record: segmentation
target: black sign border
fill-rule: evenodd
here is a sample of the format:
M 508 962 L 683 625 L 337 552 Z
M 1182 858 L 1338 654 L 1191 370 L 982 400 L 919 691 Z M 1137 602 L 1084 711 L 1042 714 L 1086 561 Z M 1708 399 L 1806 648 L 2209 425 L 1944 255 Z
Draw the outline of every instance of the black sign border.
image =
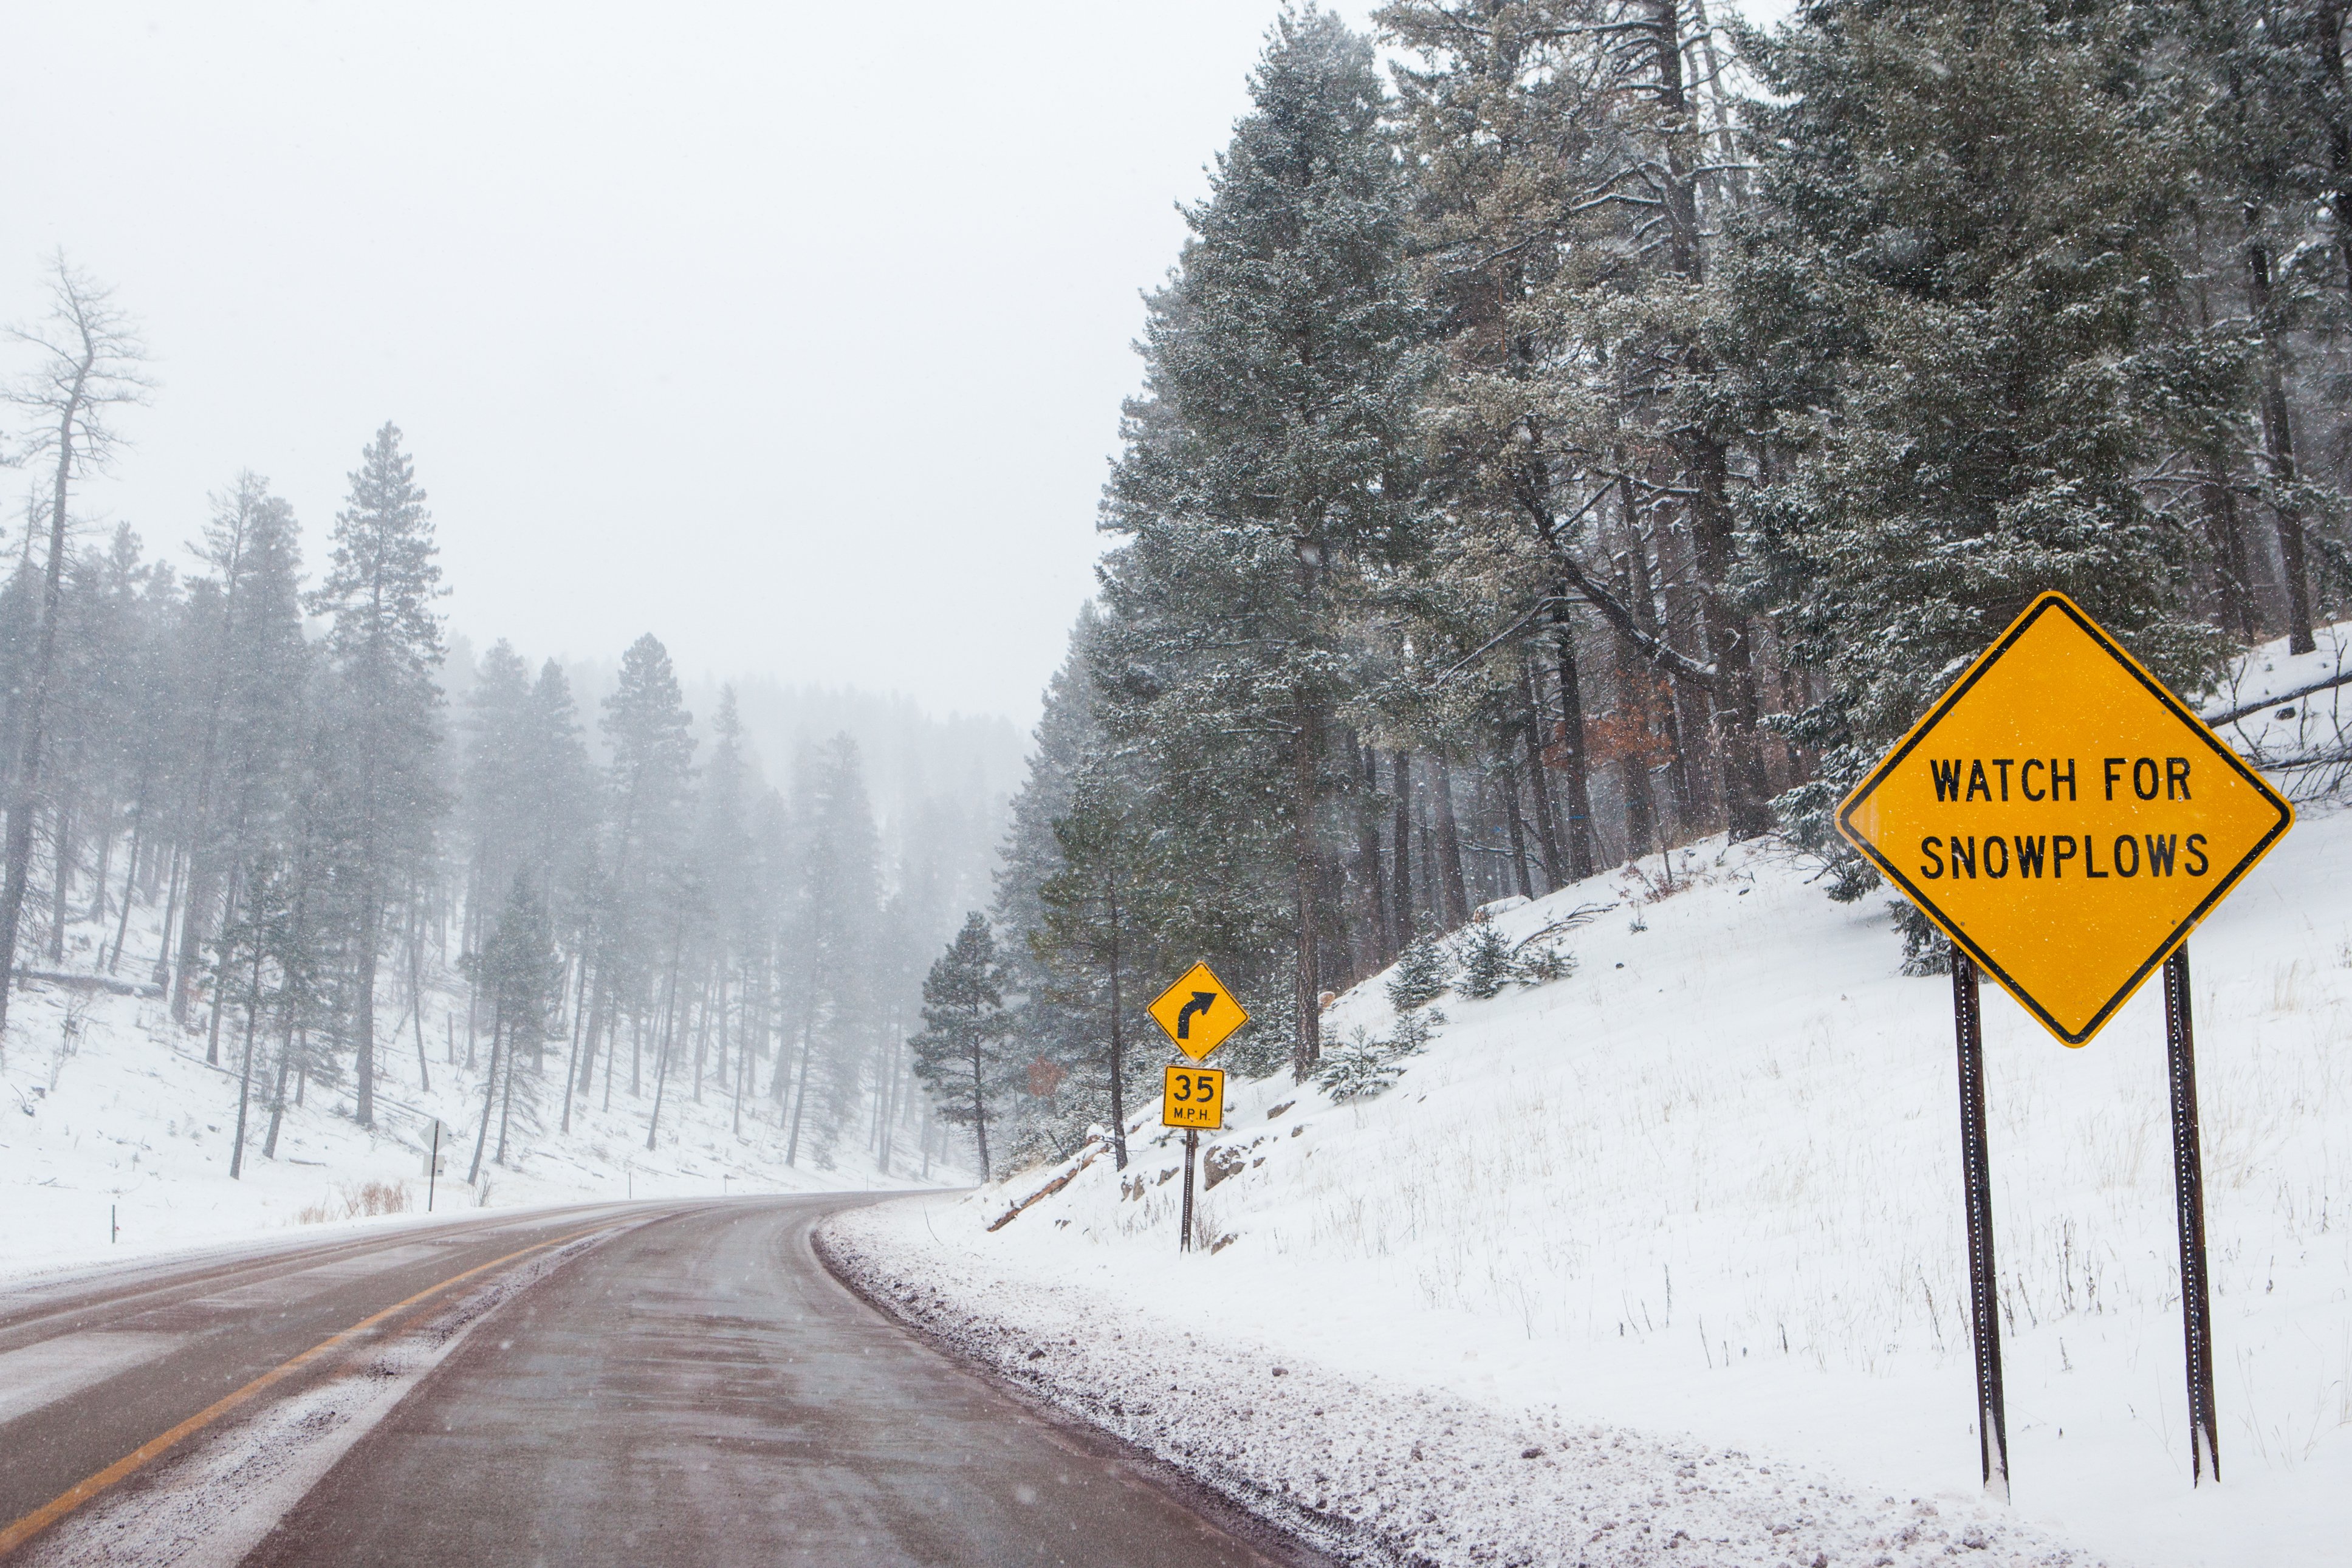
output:
M 2063 593 L 2044 592 L 1937 703 L 1840 807 L 1837 821 L 1844 836 L 1903 891 L 1937 926 L 2053 1033 L 2073 1047 L 2086 1043 L 2293 824 L 2293 807 L 2175 695 L 2158 682 Z M 2068 1030 L 2023 987 L 1950 920 L 1913 880 L 1855 828 L 1852 816 L 2021 636 L 2053 608 L 2067 616 L 2278 811 L 2274 825 L 2168 936 L 2079 1033 Z

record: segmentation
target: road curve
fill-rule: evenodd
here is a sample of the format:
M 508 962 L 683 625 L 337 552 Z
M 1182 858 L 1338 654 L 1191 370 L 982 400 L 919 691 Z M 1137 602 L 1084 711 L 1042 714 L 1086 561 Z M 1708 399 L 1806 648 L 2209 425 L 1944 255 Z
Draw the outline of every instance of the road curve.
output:
M 868 1198 L 846 1195 L 635 1207 L 623 1228 L 495 1311 L 288 1509 L 244 1561 L 249 1567 L 302 1564 L 1108 1564 L 1197 1568 L 1321 1562 L 1165 1479 L 1104 1437 L 1064 1426 L 921 1342 L 848 1292 L 816 1262 L 808 1232 L 825 1214 Z M 179 1406 L 144 1398 L 180 1354 L 95 1385 L 29 1417 L 72 1453 L 20 1479 L 14 1456 L 35 1429 L 0 1411 L 0 1521 L 18 1515 L 163 1429 Z M 453 1266 L 534 1244 L 508 1227 L 499 1234 L 394 1237 L 411 1260 L 374 1271 L 348 1255 L 306 1270 L 291 1257 L 233 1288 L 250 1302 L 268 1297 L 271 1279 L 308 1281 L 303 1323 L 220 1362 L 179 1405 L 216 1390 L 290 1343 L 367 1304 L 319 1281 L 358 1273 L 389 1303 L 436 1243 Z M 158 1312 L 189 1310 L 152 1279 L 141 1281 L 110 1333 L 151 1333 Z M 547 1240 L 615 1217 L 597 1209 L 532 1234 Z M 86 1301 L 68 1322 L 87 1341 L 104 1309 Z M 0 1347 L 13 1320 L 0 1298 Z M 168 1463 L 148 1483 L 171 1486 Z

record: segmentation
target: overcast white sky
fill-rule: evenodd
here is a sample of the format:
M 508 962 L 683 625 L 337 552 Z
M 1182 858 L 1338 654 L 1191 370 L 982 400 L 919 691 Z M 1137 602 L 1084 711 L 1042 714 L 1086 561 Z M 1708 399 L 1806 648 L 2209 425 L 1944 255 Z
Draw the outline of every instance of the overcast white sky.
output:
M 1239 112 L 1273 0 L 729 5 L 58 5 L 7 0 L 9 82 L 0 110 L 0 319 L 33 314 L 42 257 L 60 245 L 144 321 L 162 389 L 122 422 L 136 444 L 83 508 L 175 552 L 240 465 L 265 473 L 298 507 L 314 563 L 362 442 L 386 417 L 404 427 L 439 525 L 453 627 L 482 643 L 506 634 L 529 654 L 611 655 L 643 630 L 661 635 L 685 669 L 904 689 L 936 708 L 1006 713 L 1025 726 L 1092 575 L 1094 511 L 1121 398 L 1137 383 L 1138 294 L 1173 261 L 1186 200 Z
M 122 423 L 136 444 L 81 508 L 175 554 L 238 467 L 265 473 L 298 508 L 314 564 L 362 443 L 387 417 L 403 425 L 440 528 L 453 627 L 481 644 L 504 634 L 530 656 L 608 657 L 650 629 L 688 670 L 904 690 L 936 710 L 1003 713 L 1025 727 L 1092 576 L 1095 507 L 1122 399 L 1138 382 L 1139 295 L 1173 263 L 1182 229 L 1173 204 L 1204 193 L 1203 167 L 1226 140 L 1276 0 L 909 0 L 887 7 L 855 4 L 69 5 L 0 0 L 10 69 L 0 123 L 0 319 L 34 314 L 43 258 L 60 246 L 143 320 L 162 390 Z

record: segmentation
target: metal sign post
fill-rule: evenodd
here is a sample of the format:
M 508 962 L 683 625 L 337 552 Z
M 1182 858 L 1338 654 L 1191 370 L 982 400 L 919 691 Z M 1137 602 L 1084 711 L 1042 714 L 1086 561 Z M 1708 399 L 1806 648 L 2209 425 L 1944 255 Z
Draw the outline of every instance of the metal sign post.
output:
M 2185 943 L 2167 959 L 2163 975 L 2181 1274 L 2186 1363 L 2192 1452 L 2192 1487 L 2210 1474 L 2216 1482 L 2220 1479 L 2199 1123 L 2195 1082 L 2188 951 Z
M 1247 1021 L 1250 1016 L 1204 963 L 1197 963 L 1147 1009 L 1179 1051 L 1196 1063 L 1204 1060 Z M 1222 1129 L 1226 1078 L 1223 1071 L 1177 1063 L 1164 1069 L 1162 1125 L 1185 1130 L 1180 1253 L 1192 1249 L 1196 1155 L 1199 1131 Z
M 1189 1252 L 1192 1249 L 1194 1205 L 1195 1160 L 1198 1134 L 1197 1129 L 1187 1128 L 1185 1134 L 1180 1252 Z
M 2007 1445 L 1986 1124 L 1980 984 L 1977 967 L 1966 954 L 1955 954 L 1952 973 L 1953 1007 L 1958 1051 L 1965 1210 L 1979 1427 L 1983 1481 L 1988 1492 L 2005 1501 L 2009 1499 Z

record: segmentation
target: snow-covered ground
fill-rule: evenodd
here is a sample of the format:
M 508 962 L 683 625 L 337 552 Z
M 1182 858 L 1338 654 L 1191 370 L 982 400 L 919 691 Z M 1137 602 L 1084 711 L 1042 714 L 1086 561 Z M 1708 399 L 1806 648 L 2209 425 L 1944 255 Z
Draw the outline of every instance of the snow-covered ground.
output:
M 275 1161 L 259 1154 L 268 1118 L 266 1082 L 257 1082 L 242 1179 L 227 1175 L 238 1100 L 236 1015 L 224 1019 L 220 1066 L 205 1064 L 205 1033 L 174 1028 L 163 1001 L 32 981 L 16 994 L 0 1054 L 0 1274 L 102 1261 L 310 1227 L 322 1208 L 341 1223 L 348 1192 L 372 1181 L 399 1184 L 418 1213 L 428 1200 L 424 1148 L 436 1115 L 458 1135 L 430 1196 L 436 1212 L 606 1199 L 926 1186 L 922 1158 L 901 1135 L 888 1173 L 877 1171 L 864 1146 L 864 1124 L 844 1134 L 832 1169 L 815 1163 L 805 1130 L 797 1165 L 789 1166 L 772 1099 L 747 1096 L 738 1135 L 731 1098 L 706 1085 L 700 1103 L 675 1071 L 664 1100 L 656 1149 L 646 1148 L 653 1091 L 648 1058 L 640 1097 L 630 1095 L 625 1054 L 607 1113 L 601 1066 L 593 1096 L 575 1104 L 571 1133 L 562 1133 L 554 1089 L 568 1046 L 550 1045 L 548 1082 L 540 1083 L 525 1056 L 517 1096 L 538 1095 L 537 1131 L 519 1108 L 505 1166 L 493 1162 L 499 1129 L 494 1118 L 479 1185 L 465 1183 L 484 1105 L 480 1071 L 467 1071 L 463 991 L 425 988 L 424 1034 L 432 1090 L 420 1088 L 415 1026 L 398 999 L 387 998 L 382 1017 L 398 1034 L 383 1041 L 376 1128 L 352 1121 L 351 1086 L 310 1084 L 299 1109 L 289 1103 Z M 134 924 L 123 972 L 145 977 L 157 936 Z M 475 1048 L 478 1064 L 487 1063 L 488 1029 Z M 965 1180 L 960 1171 L 940 1169 L 933 1182 Z
M 1978 1543 L 1994 1559 L 2052 1560 L 2053 1541 L 2116 1563 L 2238 1564 L 2340 1562 L 2352 1521 L 2352 813 L 2322 800 L 2191 941 L 2224 1481 L 2191 1490 L 2161 999 L 2149 986 L 2085 1050 L 2067 1051 L 1990 984 L 1984 992 L 1991 1148 L 2014 1504 L 1986 1504 L 1977 1485 L 1949 981 L 1902 977 L 1883 896 L 1836 906 L 1783 853 L 1714 841 L 1677 857 L 1675 892 L 1618 872 L 1496 917 L 1515 938 L 1578 905 L 1611 906 L 1572 937 L 1574 976 L 1481 1002 L 1445 998 L 1450 1021 L 1386 1094 L 1341 1105 L 1285 1076 L 1235 1086 L 1226 1130 L 1202 1145 L 1230 1174 L 1200 1198 L 1213 1252 L 1177 1253 L 1179 1134 L 1159 1133 L 1154 1103 L 1124 1178 L 1105 1155 L 993 1233 L 986 1228 L 1057 1172 L 1026 1172 L 969 1196 L 915 1198 L 836 1219 L 830 1244 L 875 1295 L 1096 1420 L 1330 1538 L 1449 1563 L 1642 1561 L 1683 1529 L 1699 1562 L 1906 1562 Z M 1329 1016 L 1335 1038 L 1393 1028 L 1379 983 L 1344 996 Z

